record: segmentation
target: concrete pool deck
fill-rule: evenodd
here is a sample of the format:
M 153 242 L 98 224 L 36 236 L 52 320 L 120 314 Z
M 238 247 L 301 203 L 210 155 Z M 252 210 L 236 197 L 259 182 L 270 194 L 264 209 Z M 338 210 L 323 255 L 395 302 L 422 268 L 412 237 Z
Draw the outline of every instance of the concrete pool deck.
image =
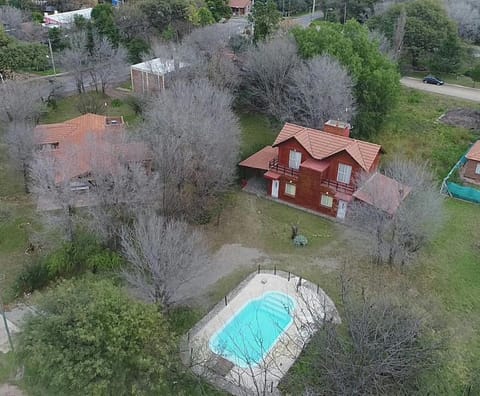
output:
M 267 272 L 253 273 L 242 282 L 209 312 L 185 337 L 182 344 L 182 359 L 196 374 L 200 375 L 219 388 L 227 391 L 234 395 L 263 394 L 264 390 L 269 394 L 274 395 L 278 394 L 277 385 L 295 361 L 312 335 L 324 321 L 341 322 L 332 300 L 317 286 L 292 274 L 281 271 Z M 296 304 L 293 314 L 293 322 L 281 336 L 258 365 L 242 368 L 213 353 L 209 347 L 209 342 L 212 336 L 225 326 L 250 300 L 258 298 L 268 291 L 275 291 L 287 294 L 294 299 Z

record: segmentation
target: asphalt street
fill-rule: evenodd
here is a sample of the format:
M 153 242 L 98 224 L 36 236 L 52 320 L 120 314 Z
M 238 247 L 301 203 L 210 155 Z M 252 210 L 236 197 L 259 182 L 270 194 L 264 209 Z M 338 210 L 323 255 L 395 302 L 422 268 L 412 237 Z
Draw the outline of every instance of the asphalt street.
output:
M 402 85 L 407 87 L 416 89 L 437 94 L 450 96 L 472 101 L 480 102 L 480 89 L 470 88 L 458 85 L 450 84 L 445 84 L 441 86 L 438 86 L 430 84 L 426 84 L 420 79 L 408 77 L 403 77 L 400 81 Z

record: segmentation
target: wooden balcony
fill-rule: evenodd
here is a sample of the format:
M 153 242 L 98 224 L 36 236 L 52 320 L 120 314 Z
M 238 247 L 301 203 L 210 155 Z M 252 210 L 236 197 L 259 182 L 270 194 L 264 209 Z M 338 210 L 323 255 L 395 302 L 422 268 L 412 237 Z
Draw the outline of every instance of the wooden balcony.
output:
M 269 169 L 286 176 L 294 178 L 298 178 L 300 172 L 297 170 L 287 167 L 278 163 L 278 157 L 275 158 L 269 161 Z
M 352 195 L 355 190 L 353 186 L 349 184 L 347 184 L 332 180 L 323 179 L 321 182 L 321 185 L 331 188 L 338 192 L 341 192 L 346 193 Z

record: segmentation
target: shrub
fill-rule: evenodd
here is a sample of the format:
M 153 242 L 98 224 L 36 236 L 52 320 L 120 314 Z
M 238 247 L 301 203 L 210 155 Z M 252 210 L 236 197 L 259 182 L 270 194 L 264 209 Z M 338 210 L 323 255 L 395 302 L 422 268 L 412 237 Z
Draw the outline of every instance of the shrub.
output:
M 111 107 L 113 107 L 117 108 L 121 106 L 122 106 L 123 102 L 119 99 L 113 99 L 111 102 Z
M 46 286 L 53 279 L 50 274 L 48 269 L 45 264 L 44 260 L 37 260 L 24 266 L 24 267 L 16 279 L 13 286 L 14 295 L 18 297 L 42 288 Z
M 308 239 L 303 235 L 296 235 L 293 240 L 293 242 L 296 247 L 300 247 L 305 246 L 308 244 Z
M 88 258 L 86 264 L 88 269 L 95 273 L 98 271 L 104 271 L 113 270 L 119 268 L 123 264 L 123 260 L 120 256 L 113 252 L 106 250 L 102 250 L 104 251 L 99 252 Z

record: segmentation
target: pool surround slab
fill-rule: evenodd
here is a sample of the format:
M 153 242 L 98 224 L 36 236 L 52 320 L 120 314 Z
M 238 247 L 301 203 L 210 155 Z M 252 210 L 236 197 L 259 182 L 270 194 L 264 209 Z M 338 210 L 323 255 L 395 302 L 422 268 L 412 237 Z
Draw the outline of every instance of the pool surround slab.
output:
M 189 365 L 195 373 L 204 377 L 216 386 L 234 395 L 257 394 L 259 383 L 267 385 L 268 390 L 267 394 L 278 394 L 277 385 L 297 358 L 323 318 L 337 323 L 341 322 L 332 300 L 317 286 L 292 274 L 281 271 L 269 272 L 254 272 L 242 282 L 230 293 L 226 296 L 228 304 L 223 301 L 219 302 L 186 336 L 182 345 L 182 358 L 185 364 Z M 251 300 L 260 298 L 263 294 L 272 291 L 284 293 L 293 298 L 295 302 L 295 308 L 293 312 L 293 322 L 282 334 L 266 355 L 260 365 L 243 368 L 236 365 L 224 376 L 217 375 L 209 364 L 216 355 L 210 350 L 209 343 L 211 337 L 219 331 Z

